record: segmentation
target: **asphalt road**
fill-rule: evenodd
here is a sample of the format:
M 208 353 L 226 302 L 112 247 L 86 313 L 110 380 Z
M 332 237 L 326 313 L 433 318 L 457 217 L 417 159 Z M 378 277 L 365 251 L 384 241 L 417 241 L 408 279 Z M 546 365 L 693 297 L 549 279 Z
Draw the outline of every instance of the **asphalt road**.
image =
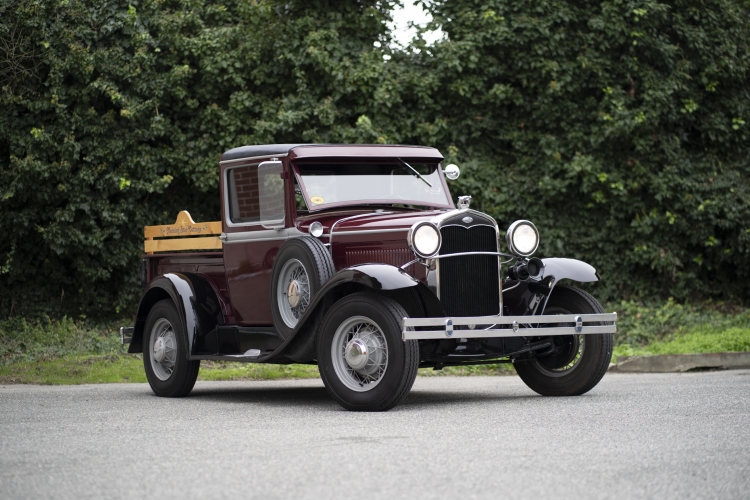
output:
M 99 385 L 56 387 L 0 386 L 0 498 L 294 498 L 461 498 L 750 498 L 750 370 L 680 374 L 608 374 L 590 394 L 573 398 L 544 398 L 533 394 L 517 377 L 419 378 L 405 403 L 385 414 L 347 413 L 329 399 L 320 381 L 198 383 L 191 397 L 175 400 L 155 398 L 146 385 Z

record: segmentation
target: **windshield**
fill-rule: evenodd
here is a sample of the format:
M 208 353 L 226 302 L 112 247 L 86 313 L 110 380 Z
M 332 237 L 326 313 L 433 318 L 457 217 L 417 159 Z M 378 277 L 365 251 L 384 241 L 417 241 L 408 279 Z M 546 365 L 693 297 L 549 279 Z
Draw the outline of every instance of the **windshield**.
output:
M 309 163 L 297 165 L 299 176 L 299 184 L 307 206 L 312 210 L 326 208 L 326 206 L 348 204 L 391 204 L 439 207 L 451 207 L 451 202 L 438 173 L 438 164 L 403 162 L 397 160 L 391 163 Z

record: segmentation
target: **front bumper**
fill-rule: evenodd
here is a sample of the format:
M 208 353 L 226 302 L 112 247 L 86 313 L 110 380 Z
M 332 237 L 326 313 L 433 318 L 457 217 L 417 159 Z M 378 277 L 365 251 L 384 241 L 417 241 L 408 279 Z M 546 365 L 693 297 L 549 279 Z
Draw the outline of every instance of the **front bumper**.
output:
M 529 337 L 563 335 L 616 333 L 617 313 L 602 313 L 600 314 L 578 314 L 556 315 L 522 316 L 447 317 L 443 318 L 403 318 L 402 327 L 403 340 L 437 340 L 455 338 Z M 478 328 L 456 330 L 454 327 L 472 325 Z M 584 326 L 585 323 L 605 322 L 610 324 Z M 429 329 L 413 330 L 418 327 L 433 327 Z M 557 324 L 567 324 L 562 326 L 552 326 Z

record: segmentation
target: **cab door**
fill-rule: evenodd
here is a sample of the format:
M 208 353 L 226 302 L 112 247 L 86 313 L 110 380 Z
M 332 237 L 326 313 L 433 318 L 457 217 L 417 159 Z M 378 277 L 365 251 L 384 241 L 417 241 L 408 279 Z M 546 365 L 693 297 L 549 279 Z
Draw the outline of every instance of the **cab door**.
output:
M 276 253 L 287 238 L 285 220 L 286 193 L 282 162 L 276 159 L 235 166 L 226 167 L 222 173 L 223 218 L 225 237 L 223 247 L 224 261 L 228 290 L 238 325 L 255 326 L 267 326 L 273 324 L 270 299 L 270 283 L 273 263 Z

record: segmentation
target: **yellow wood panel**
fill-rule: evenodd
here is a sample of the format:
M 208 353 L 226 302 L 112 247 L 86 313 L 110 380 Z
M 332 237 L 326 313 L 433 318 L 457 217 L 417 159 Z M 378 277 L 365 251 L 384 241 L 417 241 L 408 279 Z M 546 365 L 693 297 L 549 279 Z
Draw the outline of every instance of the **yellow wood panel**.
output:
M 144 243 L 144 252 L 149 253 L 170 251 L 193 250 L 222 250 L 222 243 L 218 237 L 205 237 L 203 238 L 182 238 L 178 239 L 146 240 Z
M 147 226 L 144 229 L 144 235 L 146 239 L 162 237 L 190 237 L 206 235 L 217 235 L 222 233 L 222 225 L 220 221 L 210 222 L 201 222 L 197 223 L 193 221 L 190 215 L 187 211 L 181 211 L 178 215 L 175 223 L 169 225 Z

